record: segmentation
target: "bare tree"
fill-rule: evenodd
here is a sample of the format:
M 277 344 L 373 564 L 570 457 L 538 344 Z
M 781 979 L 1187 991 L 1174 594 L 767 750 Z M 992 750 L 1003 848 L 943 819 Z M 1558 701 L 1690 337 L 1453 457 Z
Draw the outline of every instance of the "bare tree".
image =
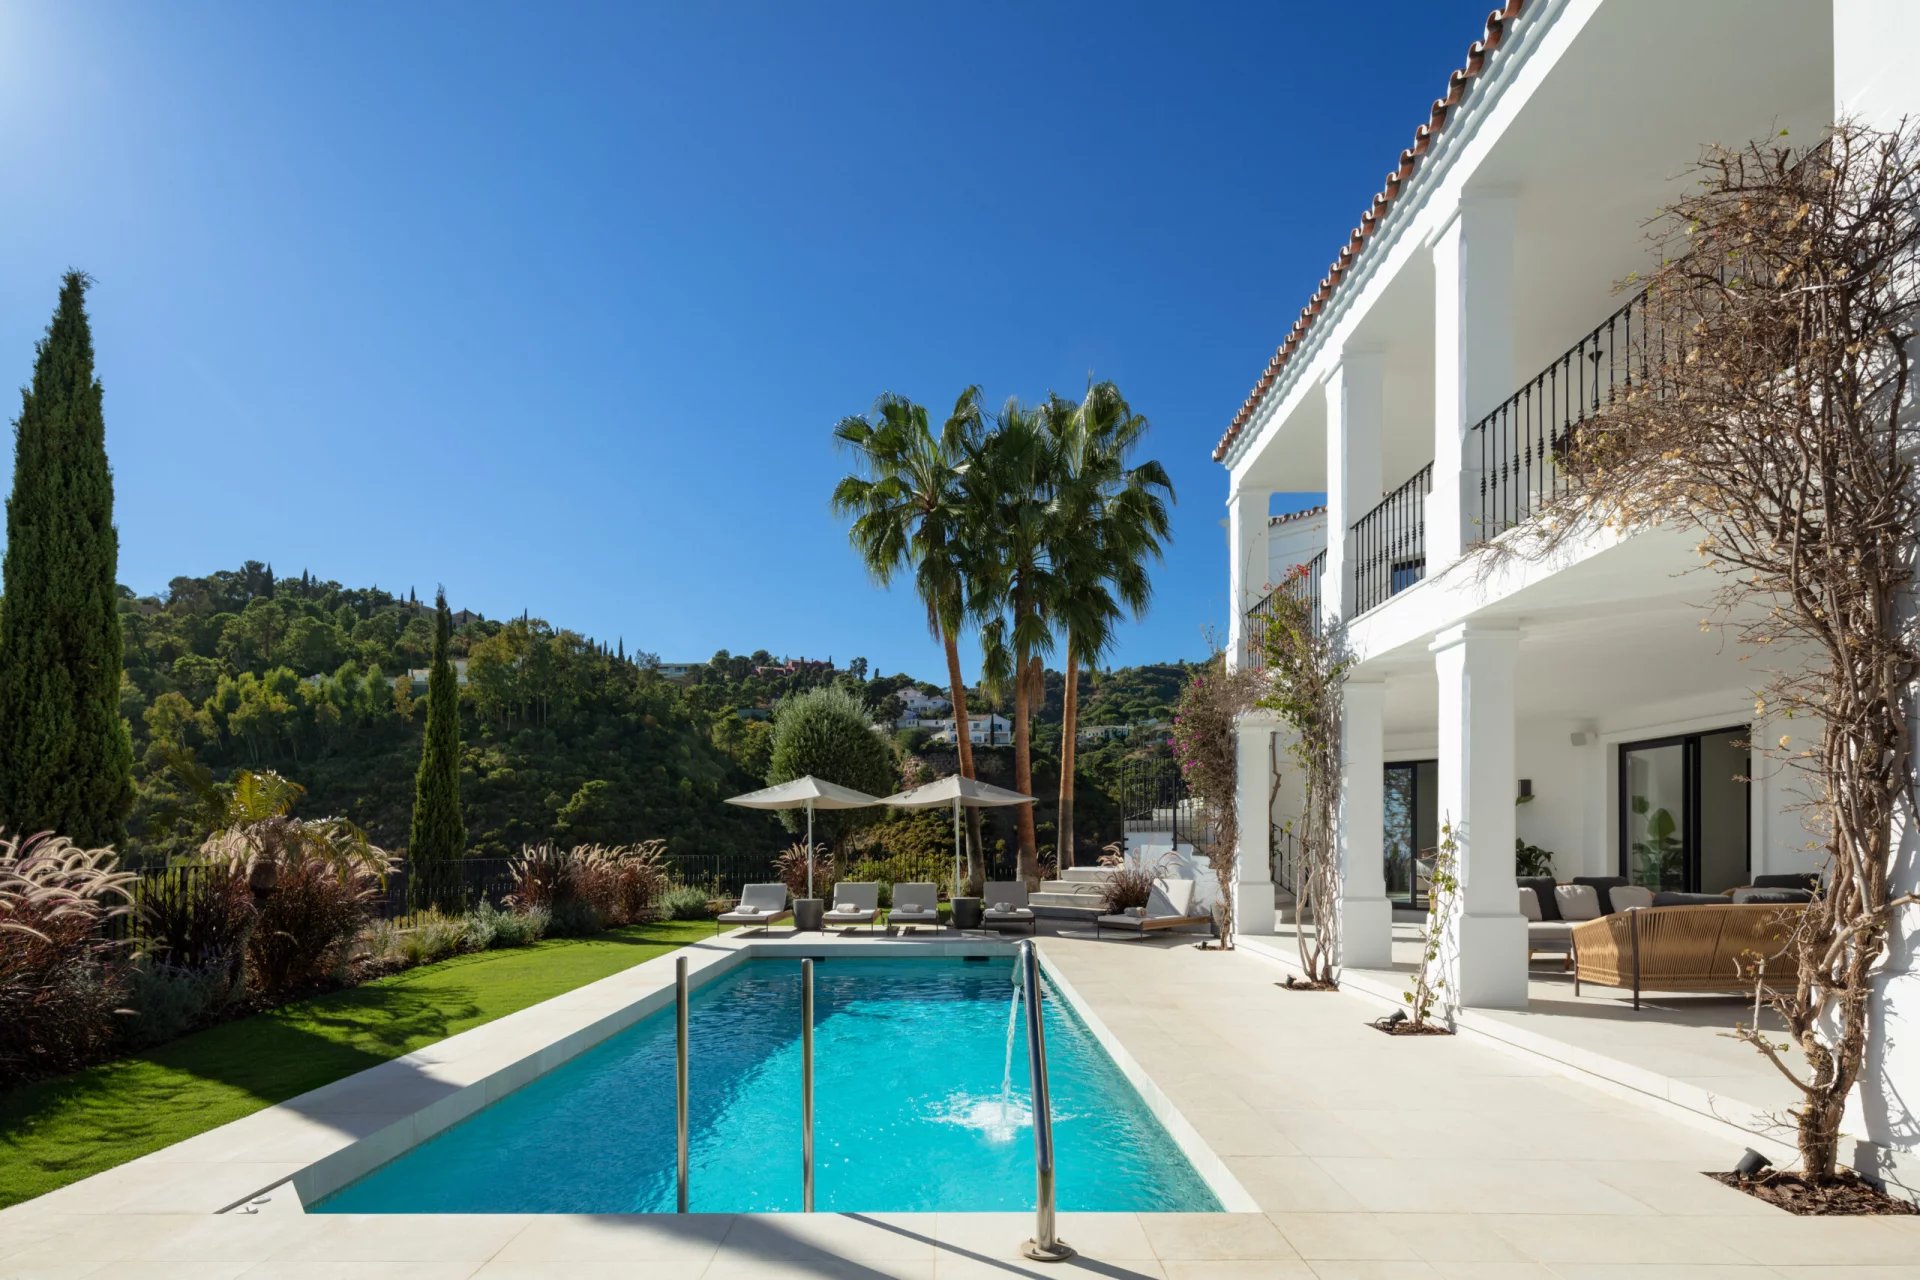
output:
M 1297 565 L 1286 583 L 1273 594 L 1261 636 L 1265 686 L 1255 705 L 1275 712 L 1293 732 L 1288 749 L 1303 777 L 1305 800 L 1293 832 L 1298 853 L 1296 934 L 1302 968 L 1310 985 L 1326 987 L 1337 985 L 1339 873 L 1336 842 L 1343 687 L 1349 665 L 1340 628 L 1322 624 L 1305 592 L 1290 589 L 1308 570 Z
M 1753 749 L 1802 775 L 1805 820 L 1824 845 L 1824 888 L 1804 910 L 1782 914 L 1788 945 L 1759 976 L 1757 998 L 1778 1013 L 1805 1062 L 1796 1067 L 1777 1038 L 1745 1025 L 1736 1032 L 1792 1081 L 1804 1177 L 1832 1180 L 1843 1107 L 1861 1072 L 1870 1027 L 1870 975 L 1883 956 L 1892 913 L 1914 900 L 1914 885 L 1889 883 L 1895 818 L 1908 801 L 1914 760 L 1908 712 L 1919 667 L 1912 610 L 1917 515 L 1913 457 L 1920 432 L 1912 402 L 1910 347 L 1920 296 L 1920 192 L 1914 133 L 1886 134 L 1844 123 L 1810 149 L 1771 144 L 1707 151 L 1691 188 L 1652 227 L 1662 264 L 1646 281 L 1647 336 L 1633 352 L 1635 379 L 1568 439 L 1563 456 L 1571 491 L 1503 544 L 1539 552 L 1597 526 L 1632 530 L 1662 523 L 1699 533 L 1698 553 L 1720 575 L 1717 602 L 1732 634 L 1766 666 L 1755 715 L 1817 726 Z
M 1234 894 L 1239 862 L 1237 718 L 1251 709 L 1259 683 L 1258 675 L 1244 667 L 1229 671 L 1222 655 L 1216 652 L 1212 661 L 1189 679 L 1174 710 L 1171 740 L 1175 757 L 1190 791 L 1201 801 L 1208 860 L 1221 892 L 1215 914 L 1221 949 L 1233 949 L 1236 929 Z

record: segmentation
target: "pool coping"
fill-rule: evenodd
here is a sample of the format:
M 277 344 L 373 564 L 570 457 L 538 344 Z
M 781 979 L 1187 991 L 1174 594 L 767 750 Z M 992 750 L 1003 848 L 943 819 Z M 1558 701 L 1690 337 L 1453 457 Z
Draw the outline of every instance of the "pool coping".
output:
M 50 1211 L 153 1213 L 303 1215 L 305 1208 L 672 1003 L 676 961 L 687 959 L 690 987 L 697 989 L 750 959 L 789 956 L 1012 956 L 1017 939 L 989 935 L 843 936 L 743 933 L 736 931 L 693 943 L 264 1109 L 26 1202 Z M 1227 1212 L 1255 1211 L 1255 1201 L 1049 959 L 1043 938 L 1039 950 L 1044 971 Z

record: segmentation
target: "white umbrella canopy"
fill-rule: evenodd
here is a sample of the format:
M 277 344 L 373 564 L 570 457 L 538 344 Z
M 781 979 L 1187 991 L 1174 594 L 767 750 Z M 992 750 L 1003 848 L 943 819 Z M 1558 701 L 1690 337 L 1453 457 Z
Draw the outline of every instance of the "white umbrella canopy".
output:
M 808 775 L 728 799 L 726 803 L 763 810 L 806 809 L 807 815 L 808 897 L 813 897 L 813 816 L 816 809 L 845 809 L 871 806 L 882 802 L 866 793 Z
M 956 894 L 962 879 L 960 841 L 961 809 L 1005 806 L 1035 803 L 1034 797 L 973 779 L 952 775 L 896 794 L 877 801 L 892 807 L 914 808 L 952 807 L 954 824 L 955 870 L 954 885 Z

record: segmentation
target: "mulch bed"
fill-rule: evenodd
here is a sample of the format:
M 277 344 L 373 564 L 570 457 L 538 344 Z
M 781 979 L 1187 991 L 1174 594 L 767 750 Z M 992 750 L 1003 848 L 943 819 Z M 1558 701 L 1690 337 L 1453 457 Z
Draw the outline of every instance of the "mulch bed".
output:
M 1308 991 L 1317 992 L 1338 990 L 1337 984 L 1321 982 L 1313 982 L 1304 980 L 1295 976 L 1290 976 L 1283 981 L 1274 984 L 1284 989 L 1295 991 Z
M 1708 1177 L 1794 1214 L 1806 1216 L 1879 1215 L 1908 1216 L 1920 1214 L 1920 1209 L 1912 1202 L 1896 1198 L 1873 1186 L 1851 1171 L 1843 1171 L 1834 1182 L 1811 1184 L 1799 1173 L 1768 1170 L 1755 1177 L 1734 1173 L 1706 1173 Z
M 1409 1020 L 1396 1023 L 1388 1023 L 1385 1019 L 1371 1020 L 1368 1025 L 1387 1034 L 1397 1036 L 1449 1036 L 1454 1034 L 1449 1028 L 1435 1023 L 1417 1024 Z

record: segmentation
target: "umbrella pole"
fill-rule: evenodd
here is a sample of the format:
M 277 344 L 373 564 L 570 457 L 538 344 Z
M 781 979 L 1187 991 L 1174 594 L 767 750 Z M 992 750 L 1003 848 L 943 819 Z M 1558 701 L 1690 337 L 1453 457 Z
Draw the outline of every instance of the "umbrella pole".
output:
M 954 823 L 954 849 L 955 871 L 951 896 L 960 896 L 962 887 L 961 828 L 961 801 L 957 794 L 954 799 L 953 819 Z
M 807 834 L 806 857 L 808 898 L 812 899 L 814 895 L 813 875 L 814 855 L 814 843 L 813 828 L 814 806 L 813 800 L 809 798 L 807 802 Z

